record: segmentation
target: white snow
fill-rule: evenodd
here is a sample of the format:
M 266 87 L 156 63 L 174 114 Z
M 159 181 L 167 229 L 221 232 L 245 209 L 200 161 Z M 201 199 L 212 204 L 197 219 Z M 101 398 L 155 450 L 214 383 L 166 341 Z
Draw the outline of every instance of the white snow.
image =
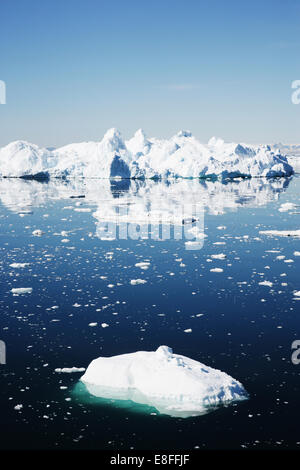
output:
M 212 176 L 221 178 L 250 176 L 259 177 L 290 176 L 293 172 L 293 168 L 289 163 L 284 153 L 277 148 L 264 145 L 250 145 L 239 143 L 225 143 L 222 139 L 211 138 L 207 144 L 201 143 L 187 131 L 181 131 L 168 140 L 153 138 L 147 139 L 143 131 L 139 129 L 132 138 L 127 141 L 123 140 L 121 135 L 117 129 L 113 128 L 108 130 L 100 142 L 85 142 L 72 144 L 53 150 L 45 149 L 24 141 L 16 141 L 0 149 L 0 176 L 11 177 L 27 177 L 32 176 L 43 177 L 118 178 L 170 178 L 174 177 L 203 178 Z
M 207 366 L 199 362 L 184 356 L 173 353 L 172 349 L 166 346 L 160 346 L 155 352 L 142 351 L 110 357 L 100 357 L 93 360 L 80 380 L 85 384 L 88 392 L 95 396 L 123 400 L 131 400 L 137 403 L 146 404 L 154 407 L 161 413 L 184 417 L 195 415 L 204 414 L 219 405 L 246 399 L 248 396 L 242 384 L 225 373 Z

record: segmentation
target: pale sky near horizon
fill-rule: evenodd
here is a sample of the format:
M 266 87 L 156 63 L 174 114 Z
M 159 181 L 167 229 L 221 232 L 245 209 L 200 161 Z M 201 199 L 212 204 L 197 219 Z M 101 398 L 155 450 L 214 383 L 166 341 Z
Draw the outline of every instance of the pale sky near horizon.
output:
M 148 136 L 169 138 L 181 129 L 189 129 L 196 137 L 205 142 L 214 135 L 226 140 L 253 143 L 300 143 L 300 105 L 291 104 L 292 82 L 300 78 L 300 0 L 150 0 L 0 0 L 0 80 L 5 81 L 7 90 L 6 105 L 0 105 L 0 147 L 20 138 L 43 146 L 58 146 L 73 142 L 101 139 L 108 128 L 117 127 L 127 139 L 139 128 L 143 128 Z

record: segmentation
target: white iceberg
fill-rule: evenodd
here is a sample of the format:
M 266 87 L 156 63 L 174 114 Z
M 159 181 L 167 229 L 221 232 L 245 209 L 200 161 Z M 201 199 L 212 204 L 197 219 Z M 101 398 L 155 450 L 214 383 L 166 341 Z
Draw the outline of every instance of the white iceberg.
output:
M 43 179 L 49 176 L 48 172 L 50 168 L 56 164 L 56 160 L 48 149 L 40 148 L 36 145 L 23 141 L 16 141 L 0 149 L 0 176 L 5 177 L 34 177 Z
M 247 399 L 248 395 L 241 383 L 237 381 L 225 373 L 207 366 L 187 357 L 173 353 L 171 348 L 161 345 L 156 351 L 152 352 L 141 351 L 133 353 L 110 357 L 103 357 L 93 360 L 80 380 L 84 383 L 89 393 L 100 398 L 108 398 L 118 400 L 130 400 L 137 403 L 151 406 L 157 409 L 162 414 L 185 417 L 204 414 L 220 405 Z
M 289 164 L 285 155 L 277 148 L 264 145 L 249 145 L 238 143 L 225 143 L 222 139 L 211 138 L 207 144 L 200 143 L 189 131 L 181 131 L 168 140 L 152 138 L 148 140 L 142 130 L 137 131 L 131 140 L 124 141 L 117 129 L 113 128 L 108 130 L 100 142 L 91 142 L 75 143 L 56 149 L 42 148 L 24 141 L 17 141 L 10 144 L 0 150 L 0 177 L 27 177 L 43 178 L 48 177 L 71 178 L 107 178 L 118 179 L 139 178 L 143 179 L 148 178 L 162 179 L 179 177 L 188 178 L 220 178 L 225 179 L 235 177 L 273 177 L 290 176 L 293 172 L 293 167 Z
M 300 144 L 286 144 L 278 143 L 280 144 L 275 144 L 273 147 L 275 151 L 278 151 L 283 154 L 286 155 L 288 162 L 293 168 L 295 173 L 300 173 Z

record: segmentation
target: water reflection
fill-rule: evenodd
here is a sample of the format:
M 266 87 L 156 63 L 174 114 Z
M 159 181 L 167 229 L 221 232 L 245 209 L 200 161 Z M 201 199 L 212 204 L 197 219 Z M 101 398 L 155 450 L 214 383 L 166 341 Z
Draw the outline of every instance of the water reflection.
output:
M 110 219 L 119 207 L 124 206 L 128 208 L 128 218 L 135 220 L 146 220 L 150 213 L 155 214 L 156 211 L 176 212 L 178 208 L 184 204 L 191 205 L 202 205 L 205 210 L 211 214 L 222 214 L 229 210 L 233 210 L 245 206 L 255 207 L 262 206 L 279 199 L 281 193 L 286 192 L 292 178 L 285 178 L 270 180 L 253 178 L 245 180 L 234 180 L 226 182 L 201 180 L 185 180 L 181 179 L 169 182 L 146 180 L 87 180 L 81 179 L 75 180 L 52 180 L 48 182 L 32 181 L 17 179 L 0 179 L 0 199 L 3 205 L 10 210 L 18 213 L 30 211 L 36 207 L 42 206 L 52 200 L 71 200 L 74 204 L 74 198 L 81 196 L 80 200 L 84 203 L 95 206 L 96 210 L 93 215 L 99 220 Z

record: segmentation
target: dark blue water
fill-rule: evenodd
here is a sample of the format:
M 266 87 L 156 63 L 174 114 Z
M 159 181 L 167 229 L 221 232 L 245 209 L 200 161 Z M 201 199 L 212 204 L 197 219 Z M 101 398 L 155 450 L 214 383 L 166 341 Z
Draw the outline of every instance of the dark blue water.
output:
M 205 201 L 205 240 L 202 250 L 187 251 L 183 240 L 100 240 L 96 235 L 97 220 L 92 214 L 104 204 L 100 193 L 88 198 L 89 182 L 80 187 L 81 200 L 69 196 L 79 194 L 78 189 L 67 184 L 56 193 L 48 183 L 5 181 L 0 188 L 1 258 L 0 339 L 6 342 L 7 354 L 6 365 L 0 365 L 0 448 L 114 449 L 272 448 L 298 448 L 300 444 L 299 418 L 300 368 L 291 362 L 291 343 L 300 337 L 300 306 L 292 292 L 300 290 L 300 258 L 293 253 L 300 250 L 300 239 L 289 237 L 269 237 L 259 234 L 260 230 L 300 229 L 300 209 L 282 213 L 277 210 L 285 202 L 299 203 L 300 179 L 295 177 L 287 182 L 267 182 L 257 190 L 243 182 L 214 187 L 193 184 L 193 192 L 203 201 L 209 194 L 209 203 Z M 181 419 L 159 414 L 152 408 L 127 402 L 115 403 L 86 396 L 77 384 L 81 373 L 59 374 L 54 369 L 65 367 L 87 367 L 91 360 L 101 355 L 107 356 L 142 350 L 154 350 L 165 343 L 175 351 L 226 372 L 241 382 L 249 393 L 249 400 L 225 407 L 203 416 Z M 131 188 L 112 188 L 111 198 L 122 199 Z M 15 296 L 9 291 L 15 287 L 32 287 L 33 293 Z M 149 269 L 143 271 L 134 264 L 146 260 L 150 262 Z M 225 260 L 212 259 L 211 254 L 226 253 Z M 145 284 L 131 285 L 130 280 L 139 278 L 146 280 Z M 23 268 L 9 267 L 14 262 L 30 264 Z M 45 232 L 40 238 L 31 234 L 36 228 Z M 220 210 L 220 202 L 227 198 L 231 202 Z M 272 281 L 272 287 L 258 285 L 262 281 Z M 88 208 L 91 212 L 76 212 L 76 208 Z M 224 269 L 219 273 L 209 271 L 217 267 Z M 294 261 L 286 263 L 277 256 Z M 131 196 L 137 198 L 143 188 Z M 108 328 L 102 328 L 100 323 L 108 323 Z

